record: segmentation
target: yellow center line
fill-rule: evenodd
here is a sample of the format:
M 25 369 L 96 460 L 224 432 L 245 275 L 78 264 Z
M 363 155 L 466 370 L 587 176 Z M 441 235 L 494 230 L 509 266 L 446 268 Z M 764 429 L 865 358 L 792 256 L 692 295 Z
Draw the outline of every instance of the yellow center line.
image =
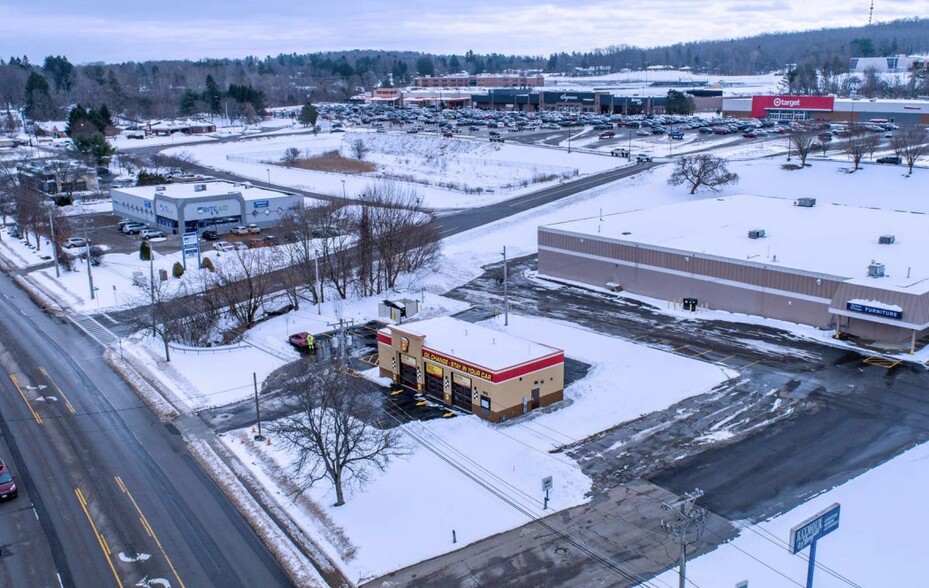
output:
M 39 369 L 52 385 L 53 385 L 60 395 L 64 398 L 66 406 L 73 416 L 76 412 L 76 411 L 72 404 L 61 388 L 57 384 L 51 377 L 44 367 L 40 367 Z
M 18 382 L 18 380 L 14 374 L 10 374 L 9 376 L 17 390 L 32 414 L 34 418 L 38 424 L 42 424 L 42 419 L 34 409 L 29 401 L 26 397 Z
M 120 476 L 115 476 L 116 483 L 120 487 L 121 491 L 127 495 L 139 515 L 142 524 L 145 529 L 154 540 L 169 566 L 178 582 L 181 588 L 186 588 L 171 560 L 147 519 L 134 498 L 122 480 Z
M 87 508 L 87 503 L 80 488 L 76 488 L 75 493 L 83 511 L 95 535 L 117 583 L 118 586 L 123 587 L 121 580 L 115 569 L 115 567 L 110 556 L 111 552 L 109 547 L 104 537 L 99 532 Z

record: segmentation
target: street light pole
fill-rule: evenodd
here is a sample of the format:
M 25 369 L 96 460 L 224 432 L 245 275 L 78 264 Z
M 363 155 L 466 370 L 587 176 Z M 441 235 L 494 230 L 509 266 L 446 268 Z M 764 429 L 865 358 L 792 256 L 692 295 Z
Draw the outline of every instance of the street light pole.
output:
M 53 252 L 53 256 L 55 267 L 56 274 L 56 278 L 60 278 L 59 262 L 57 249 L 57 245 L 55 236 L 55 232 L 53 214 L 53 209 L 49 206 L 49 216 L 51 239 L 51 245 Z
M 271 182 L 270 177 L 270 168 L 267 168 L 266 170 L 267 172 L 268 182 L 269 186 Z
M 343 199 L 346 199 L 346 192 L 345 183 L 345 179 L 341 179 L 343 196 Z
M 504 306 L 505 326 L 508 326 L 508 272 L 507 267 L 506 248 L 504 245 L 503 250 L 503 276 L 504 298 Z

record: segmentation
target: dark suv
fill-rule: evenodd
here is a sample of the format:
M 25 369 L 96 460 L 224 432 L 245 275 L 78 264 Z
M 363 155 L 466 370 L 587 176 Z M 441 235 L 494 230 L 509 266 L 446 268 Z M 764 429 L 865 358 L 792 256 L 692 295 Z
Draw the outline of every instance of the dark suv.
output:
M 897 156 L 887 156 L 883 157 L 876 158 L 876 162 L 880 164 L 892 164 L 899 165 L 901 162 L 901 157 Z
M 201 237 L 205 240 L 210 241 L 214 241 L 218 240 L 219 236 L 217 231 L 213 229 L 206 229 L 201 233 Z

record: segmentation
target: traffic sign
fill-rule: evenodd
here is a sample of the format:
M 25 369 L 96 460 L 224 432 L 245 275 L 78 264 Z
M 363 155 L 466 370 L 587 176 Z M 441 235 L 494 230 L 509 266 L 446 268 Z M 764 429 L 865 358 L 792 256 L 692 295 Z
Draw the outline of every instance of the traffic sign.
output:
M 550 490 L 553 486 L 553 480 L 552 476 L 548 476 L 542 479 L 542 491 L 546 491 Z

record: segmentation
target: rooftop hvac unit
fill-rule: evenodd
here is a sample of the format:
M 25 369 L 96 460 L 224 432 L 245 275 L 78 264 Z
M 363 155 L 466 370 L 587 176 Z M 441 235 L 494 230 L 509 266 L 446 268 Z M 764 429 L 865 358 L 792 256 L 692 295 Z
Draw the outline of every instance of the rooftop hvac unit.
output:
M 156 194 L 158 192 L 164 192 L 165 190 L 165 186 L 156 186 L 155 190 Z
M 206 184 L 195 184 L 194 189 L 195 192 L 207 191 L 206 190 L 207 187 Z
M 753 239 L 758 239 L 766 237 L 765 230 L 761 229 L 755 229 L 748 232 L 748 238 Z
M 816 203 L 816 198 L 803 197 L 795 200 L 794 205 L 801 207 L 814 207 Z
M 872 261 L 872 262 L 868 267 L 868 276 L 874 278 L 879 278 L 885 276 L 885 268 L 884 264 Z
M 895 242 L 895 236 L 893 235 L 883 235 L 879 237 L 879 244 L 889 245 L 890 244 L 894 244 Z

